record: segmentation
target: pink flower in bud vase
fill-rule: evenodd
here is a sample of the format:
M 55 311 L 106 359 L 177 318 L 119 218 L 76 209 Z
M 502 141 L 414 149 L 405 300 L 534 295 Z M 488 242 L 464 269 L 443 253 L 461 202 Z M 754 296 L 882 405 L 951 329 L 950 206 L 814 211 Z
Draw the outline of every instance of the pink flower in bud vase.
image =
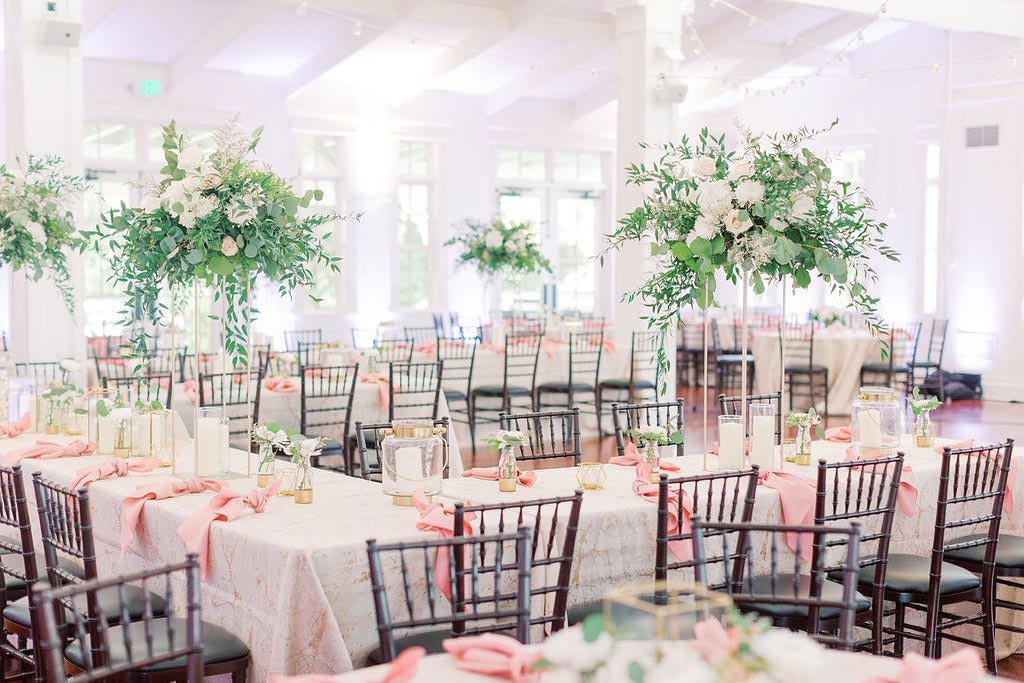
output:
M 234 239 L 230 236 L 225 236 L 222 241 L 221 246 L 221 251 L 224 256 L 229 257 L 233 256 L 238 253 L 239 249 L 238 245 Z
M 741 640 L 741 632 L 736 628 L 732 627 L 726 628 L 716 619 L 708 619 L 697 623 L 694 627 L 694 638 L 690 643 L 709 664 L 715 665 L 738 652 Z

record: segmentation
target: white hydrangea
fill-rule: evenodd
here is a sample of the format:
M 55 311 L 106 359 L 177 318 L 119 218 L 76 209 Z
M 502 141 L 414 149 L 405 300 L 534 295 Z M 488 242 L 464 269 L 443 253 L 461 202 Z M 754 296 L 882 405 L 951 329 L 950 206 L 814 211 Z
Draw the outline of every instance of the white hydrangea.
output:
M 496 230 L 490 230 L 485 234 L 484 241 L 487 248 L 496 249 L 501 247 L 503 243 L 503 238 L 500 232 Z
M 754 653 L 763 659 L 768 665 L 773 680 L 788 681 L 795 683 L 811 683 L 822 679 L 824 673 L 822 669 L 823 648 L 807 635 L 780 628 L 773 628 L 751 640 L 750 646 Z
M 26 224 L 26 228 L 34 241 L 40 244 L 45 244 L 47 240 L 47 236 L 43 227 L 39 222 L 32 221 Z
M 195 146 L 189 146 L 179 152 L 177 163 L 178 168 L 187 172 L 192 171 L 198 171 L 199 167 L 203 160 L 203 153 L 201 149 Z
M 752 180 L 743 180 L 737 184 L 735 194 L 738 203 L 748 205 L 755 204 L 760 202 L 764 199 L 765 188 L 760 182 Z
M 727 179 L 735 181 L 742 178 L 751 176 L 753 172 L 753 166 L 749 161 L 743 160 L 733 161 L 728 170 Z
M 659 661 L 645 670 L 644 683 L 678 683 L 685 672 L 685 679 L 687 683 L 718 683 L 718 673 L 706 663 L 692 647 L 684 643 L 674 643 L 672 648 L 663 648 Z
M 714 176 L 717 172 L 717 162 L 713 157 L 707 156 L 698 156 L 693 161 L 693 173 L 698 176 L 709 177 Z
M 256 218 L 258 211 L 258 207 L 251 197 L 245 196 L 233 197 L 226 208 L 226 214 L 229 221 L 236 225 L 243 225 L 252 221 Z
M 814 200 L 806 194 L 800 193 L 793 198 L 791 208 L 792 215 L 799 218 L 807 218 L 813 216 L 816 210 L 816 206 Z
M 732 206 L 733 193 L 730 184 L 723 180 L 707 181 L 699 186 L 696 191 L 698 205 L 705 217 L 720 217 L 727 213 Z
M 592 672 L 607 662 L 613 650 L 614 640 L 608 632 L 602 632 L 594 642 L 585 642 L 582 627 L 577 626 L 559 631 L 545 640 L 542 646 L 542 652 L 544 659 L 556 667 L 580 673 Z

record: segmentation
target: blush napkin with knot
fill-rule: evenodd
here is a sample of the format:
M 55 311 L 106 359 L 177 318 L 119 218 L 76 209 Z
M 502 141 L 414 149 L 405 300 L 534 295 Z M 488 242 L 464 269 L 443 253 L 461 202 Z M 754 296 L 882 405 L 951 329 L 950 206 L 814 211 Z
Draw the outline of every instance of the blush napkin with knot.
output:
M 35 445 L 7 453 L 2 462 L 2 466 L 10 467 L 26 459 L 49 459 L 90 455 L 94 453 L 97 445 L 79 439 L 67 444 L 60 444 L 42 440 L 38 440 Z
M 624 454 L 620 456 L 614 456 L 609 459 L 609 464 L 625 466 L 636 466 L 644 460 L 640 454 L 637 446 L 630 442 L 625 445 Z M 665 471 L 679 471 L 679 465 L 661 458 L 659 458 L 659 467 Z
M 72 490 L 88 487 L 92 482 L 114 477 L 124 477 L 131 473 L 148 473 L 161 466 L 161 462 L 158 458 L 112 459 L 99 465 L 81 470 L 76 474 L 76 479 L 71 486 Z
M 226 487 L 211 500 L 208 507 L 193 512 L 178 528 L 178 535 L 184 541 L 187 551 L 198 555 L 201 578 L 205 578 L 208 572 L 210 531 L 214 521 L 231 521 L 240 517 L 250 510 L 256 513 L 262 513 L 272 497 L 276 494 L 280 486 L 280 479 L 274 479 L 264 488 L 256 488 L 244 493 L 239 492 Z
M 762 469 L 759 473 L 759 484 L 778 491 L 784 524 L 792 526 L 809 526 L 814 524 L 814 516 L 816 493 L 816 486 L 802 477 L 784 471 L 771 469 Z M 813 542 L 811 534 L 803 534 L 804 539 L 798 538 L 801 534 L 787 532 L 786 541 L 789 548 L 795 552 L 799 546 L 803 559 L 810 561 L 813 550 Z
M 417 489 L 413 495 L 414 503 L 420 514 L 416 524 L 417 529 L 424 531 L 435 531 L 439 538 L 445 539 L 454 537 L 454 506 L 428 502 L 424 493 L 421 489 Z M 448 548 L 438 547 L 435 558 L 434 576 L 435 584 L 446 598 L 451 602 L 450 567 L 451 560 Z M 475 519 L 475 513 L 467 513 L 463 519 L 462 535 L 467 536 L 472 534 L 471 520 Z
M 191 478 L 192 479 L 166 481 L 150 485 L 139 485 L 135 493 L 127 495 L 122 504 L 121 551 L 123 556 L 134 537 L 146 501 L 171 498 L 183 495 L 208 491 L 219 492 L 223 490 L 224 484 L 216 480 Z
M 4 422 L 0 423 L 0 435 L 6 436 L 10 438 L 14 438 L 29 430 L 31 426 L 32 422 L 30 413 L 26 412 L 16 422 Z
M 693 506 L 692 499 L 688 491 L 680 487 L 680 489 L 670 488 L 668 495 L 668 513 L 667 534 L 690 533 Z M 659 485 L 649 483 L 649 476 L 652 470 L 651 463 L 641 462 L 636 465 L 636 478 L 631 485 L 634 494 L 641 496 L 643 500 L 657 505 L 659 496 Z M 682 540 L 668 541 L 668 548 L 681 562 L 688 562 L 692 560 L 692 543 Z M 678 491 L 682 492 L 682 519 L 677 516 L 679 506 Z
M 533 683 L 540 680 L 539 673 L 533 670 L 534 665 L 543 657 L 539 650 L 532 650 L 509 636 L 493 633 L 479 635 L 445 639 L 442 643 L 443 649 L 453 657 L 459 670 L 510 680 L 519 683 Z
M 478 467 L 462 471 L 462 477 L 473 478 L 490 481 L 497 481 L 499 477 L 498 467 Z M 518 483 L 528 487 L 533 486 L 537 479 L 537 473 L 533 471 L 527 471 L 517 470 L 517 477 Z

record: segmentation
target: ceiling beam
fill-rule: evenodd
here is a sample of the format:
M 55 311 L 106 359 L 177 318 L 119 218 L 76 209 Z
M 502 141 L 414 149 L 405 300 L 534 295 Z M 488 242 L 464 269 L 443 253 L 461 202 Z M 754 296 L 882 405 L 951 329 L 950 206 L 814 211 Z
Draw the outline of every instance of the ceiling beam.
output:
M 85 36 L 94 29 L 121 4 L 121 0 L 92 0 L 83 4 L 82 11 L 82 32 Z
M 560 77 L 569 71 L 585 64 L 601 51 L 608 47 L 603 43 L 570 43 L 568 47 L 564 48 L 549 59 L 547 58 L 536 67 L 501 87 L 487 97 L 486 110 L 488 117 L 496 114 L 540 87 Z
M 948 1 L 926 0 L 887 0 L 887 16 L 896 19 L 960 31 L 989 33 L 1002 36 L 1019 37 L 1024 36 L 1024 4 L 1016 0 L 974 0 Z M 879 0 L 785 0 L 791 3 L 825 8 L 864 15 L 873 15 L 879 8 Z
M 609 78 L 578 97 L 571 104 L 571 117 L 574 121 L 617 99 L 618 95 L 618 84 L 616 78 Z
M 240 2 L 233 6 L 225 16 L 207 25 L 173 60 L 171 66 L 170 81 L 171 87 L 182 83 L 193 76 L 225 48 L 266 17 L 274 7 L 271 2 Z

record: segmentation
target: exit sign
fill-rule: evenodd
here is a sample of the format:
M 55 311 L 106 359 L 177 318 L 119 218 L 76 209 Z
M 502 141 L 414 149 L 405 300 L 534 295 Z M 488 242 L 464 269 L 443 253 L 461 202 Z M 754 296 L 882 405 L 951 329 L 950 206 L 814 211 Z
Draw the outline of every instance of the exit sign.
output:
M 138 83 L 138 93 L 140 97 L 151 98 L 159 96 L 161 92 L 161 81 L 157 79 L 141 79 Z

